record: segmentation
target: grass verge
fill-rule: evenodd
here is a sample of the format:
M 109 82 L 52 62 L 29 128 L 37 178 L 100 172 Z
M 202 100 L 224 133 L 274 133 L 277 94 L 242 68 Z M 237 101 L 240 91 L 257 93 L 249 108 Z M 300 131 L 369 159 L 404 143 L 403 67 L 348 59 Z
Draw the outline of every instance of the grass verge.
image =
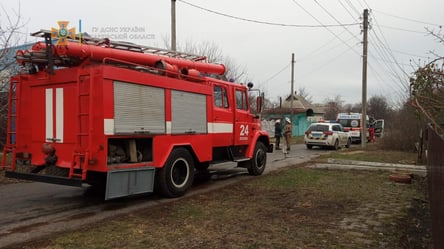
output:
M 361 248 L 430 248 L 430 240 L 427 222 L 429 221 L 425 199 L 425 181 L 418 177 L 410 185 L 396 184 L 388 181 L 388 173 L 382 172 L 320 170 L 294 166 L 236 184 L 226 188 L 163 205 L 87 226 L 79 230 L 57 235 L 39 242 L 19 246 L 22 248 L 188 248 Z
M 391 150 L 383 150 L 379 148 L 379 144 L 375 143 L 367 144 L 366 148 L 362 149 L 360 145 L 355 145 L 350 148 L 351 149 L 334 151 L 326 155 L 322 155 L 316 159 L 316 162 L 327 162 L 327 159 L 330 158 L 342 159 L 363 161 L 378 162 L 386 163 L 409 164 L 416 164 L 417 158 L 417 154 L 415 153 L 399 151 Z

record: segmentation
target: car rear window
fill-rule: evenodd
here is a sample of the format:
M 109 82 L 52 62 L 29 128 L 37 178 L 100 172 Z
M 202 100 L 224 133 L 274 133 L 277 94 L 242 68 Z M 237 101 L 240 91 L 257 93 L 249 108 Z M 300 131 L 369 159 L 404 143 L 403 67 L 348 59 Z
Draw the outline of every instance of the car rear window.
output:
M 309 127 L 309 131 L 318 131 L 322 132 L 327 131 L 329 130 L 329 126 L 327 125 L 313 125 Z

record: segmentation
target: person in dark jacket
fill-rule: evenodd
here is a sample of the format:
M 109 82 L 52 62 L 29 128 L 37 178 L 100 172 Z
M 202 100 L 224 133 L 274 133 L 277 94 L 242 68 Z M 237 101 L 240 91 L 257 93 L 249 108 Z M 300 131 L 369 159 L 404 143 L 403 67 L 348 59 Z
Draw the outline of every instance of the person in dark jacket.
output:
M 277 121 L 276 119 L 275 128 L 275 133 L 276 145 L 275 149 L 278 150 L 280 149 L 280 139 L 282 135 L 282 128 L 279 118 Z

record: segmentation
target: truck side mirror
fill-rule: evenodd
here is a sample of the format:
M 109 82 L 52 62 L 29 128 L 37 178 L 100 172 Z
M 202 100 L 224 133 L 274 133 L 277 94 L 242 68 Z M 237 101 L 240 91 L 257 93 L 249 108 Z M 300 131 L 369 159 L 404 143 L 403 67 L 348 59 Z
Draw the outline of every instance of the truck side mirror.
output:
M 256 103 L 256 109 L 257 107 L 256 113 L 260 113 L 262 109 L 262 105 L 263 101 L 262 96 L 257 96 Z

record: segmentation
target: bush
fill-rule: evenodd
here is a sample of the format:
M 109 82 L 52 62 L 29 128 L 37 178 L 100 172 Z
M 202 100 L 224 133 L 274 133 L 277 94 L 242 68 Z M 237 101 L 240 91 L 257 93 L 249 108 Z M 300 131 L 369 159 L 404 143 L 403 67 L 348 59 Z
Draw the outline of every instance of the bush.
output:
M 417 144 L 420 140 L 420 131 L 423 126 L 423 122 L 419 118 L 417 111 L 411 106 L 407 104 L 405 104 L 402 109 L 395 112 L 391 116 L 391 118 L 387 119 L 385 123 L 385 128 L 384 137 L 381 139 L 380 144 L 383 149 L 397 150 L 409 152 L 413 152 L 416 151 Z

